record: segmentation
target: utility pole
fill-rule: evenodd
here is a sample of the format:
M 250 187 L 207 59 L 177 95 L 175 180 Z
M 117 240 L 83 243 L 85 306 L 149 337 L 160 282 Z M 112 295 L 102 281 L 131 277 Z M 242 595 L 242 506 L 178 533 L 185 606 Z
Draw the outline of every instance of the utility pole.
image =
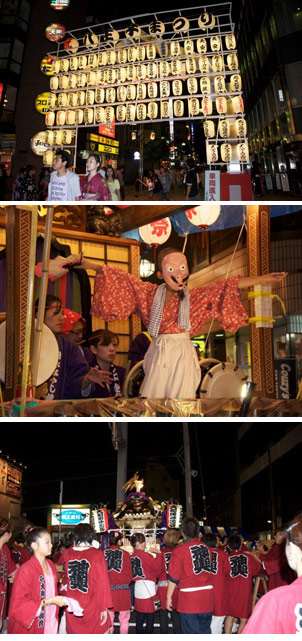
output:
M 60 482 L 59 505 L 60 504 L 59 523 L 59 529 L 58 533 L 59 537 L 59 542 L 61 541 L 62 523 L 62 513 L 63 495 L 63 486 L 64 484 L 62 480 Z
M 124 422 L 119 422 L 110 424 L 112 436 L 112 441 L 114 449 L 117 451 L 117 471 L 116 494 L 116 508 L 119 503 L 124 501 L 124 494 L 122 488 L 127 480 L 127 467 L 128 445 L 128 423 Z
M 191 465 L 190 448 L 189 425 L 188 423 L 183 423 L 183 433 L 184 453 L 185 475 L 185 483 L 186 505 L 186 516 L 193 516 L 192 495 L 192 484 L 191 480 L 192 478 Z

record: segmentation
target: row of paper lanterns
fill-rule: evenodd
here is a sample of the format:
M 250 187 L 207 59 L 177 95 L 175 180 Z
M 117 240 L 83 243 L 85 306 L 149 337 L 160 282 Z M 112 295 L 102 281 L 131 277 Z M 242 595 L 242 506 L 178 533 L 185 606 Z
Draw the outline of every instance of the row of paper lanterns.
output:
M 225 65 L 224 57 L 218 54 L 211 57 L 210 56 L 188 57 L 184 59 L 175 59 L 171 61 L 163 60 L 154 62 L 134 64 L 116 68 L 111 67 L 106 70 L 102 69 L 97 69 L 97 55 L 88 64 L 86 55 L 78 58 L 70 58 L 71 66 L 67 58 L 55 61 L 54 67 L 59 69 L 51 79 L 50 86 L 55 85 L 59 86 L 58 74 L 67 74 L 70 70 L 72 76 L 78 75 L 73 72 L 90 71 L 91 78 L 96 77 L 96 83 L 105 82 L 113 83 L 118 81 L 123 82 L 127 79 L 139 79 L 163 77 L 167 77 L 171 75 L 180 75 L 184 72 L 190 75 L 200 72 L 203 73 L 209 73 L 211 68 L 216 72 L 225 70 L 225 72 L 238 70 L 239 64 L 237 55 L 233 53 L 227 55 Z
M 247 134 L 247 124 L 245 118 L 237 118 L 234 122 L 226 119 L 220 120 L 218 124 L 218 133 L 221 138 L 226 139 L 231 137 L 231 127 L 234 125 L 236 136 L 238 138 L 246 138 Z M 204 133 L 206 138 L 211 138 L 215 137 L 216 133 L 215 125 L 214 121 L 206 119 L 203 124 Z
M 221 144 L 219 149 L 217 143 L 207 143 L 207 160 L 208 164 L 213 164 L 219 162 L 219 151 L 222 162 L 229 163 L 231 162 L 233 158 L 241 163 L 245 163 L 249 162 L 249 149 L 248 144 L 245 140 L 235 145 L 231 145 L 230 143 L 225 143 Z M 234 148 L 236 148 L 236 156 L 233 152 Z
M 159 102 L 149 101 L 146 103 L 139 103 L 135 105 L 130 104 L 104 107 L 98 106 L 74 109 L 60 109 L 56 112 L 52 111 L 47 112 L 45 116 L 45 122 L 48 127 L 56 126 L 89 124 L 105 122 L 114 122 L 115 117 L 120 122 L 128 120 L 145 120 L 146 118 L 157 119 L 159 115 Z M 199 116 L 201 111 L 205 117 L 212 115 L 213 111 L 213 103 L 210 97 L 205 97 L 201 100 L 192 97 L 188 101 L 189 115 L 194 116 Z M 173 113 L 175 117 L 183 117 L 185 112 L 185 100 L 175 99 L 173 102 Z M 225 115 L 228 111 L 228 102 L 225 97 L 218 97 L 215 102 L 216 110 L 219 115 Z M 244 113 L 244 104 L 241 96 L 236 96 L 231 99 L 233 114 Z M 170 102 L 163 100 L 160 104 L 160 118 L 169 118 L 171 114 Z M 210 132 L 207 137 L 211 137 L 212 125 L 209 124 L 206 131 Z

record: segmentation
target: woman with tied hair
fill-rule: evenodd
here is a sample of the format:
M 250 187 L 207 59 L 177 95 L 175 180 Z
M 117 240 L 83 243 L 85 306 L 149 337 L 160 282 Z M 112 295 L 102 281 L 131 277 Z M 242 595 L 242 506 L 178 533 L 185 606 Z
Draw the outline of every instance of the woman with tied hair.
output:
M 98 549 L 99 545 L 96 539 L 96 535 L 92 527 L 88 524 L 79 524 L 73 530 L 73 545 L 65 550 L 60 560 L 63 565 L 63 571 L 61 593 L 72 599 L 76 599 L 83 610 L 83 616 L 79 617 L 74 613 L 66 612 L 66 634 L 102 634 L 107 633 L 110 627 L 110 620 L 108 609 L 113 607 L 106 563 L 103 552 Z
M 58 595 L 57 589 L 58 577 L 54 564 L 47 557 L 51 556 L 52 546 L 51 536 L 44 527 L 29 527 L 24 534 L 27 545 L 32 555 L 30 559 L 17 570 L 13 587 L 9 610 L 8 627 L 8 634 L 57 634 L 58 628 L 58 616 L 59 608 L 69 605 L 65 598 Z
M 271 590 L 266 595 L 262 596 L 256 605 L 251 616 L 243 630 L 243 634 L 293 634 L 302 633 L 302 513 L 293 519 L 293 520 L 285 531 L 286 543 L 286 555 L 289 566 L 297 575 L 297 579 L 289 585 L 279 587 Z
M 119 616 L 120 630 L 120 634 L 128 634 L 131 605 L 130 583 L 132 579 L 131 559 L 130 555 L 127 551 L 122 549 L 123 537 L 121 533 L 116 531 L 111 531 L 109 537 L 109 548 L 104 551 L 104 555 L 106 561 L 113 604 L 113 609 L 109 611 L 111 622 L 110 633 L 113 634 L 114 630 L 114 623 L 115 613 L 117 612 Z
M 100 329 L 92 333 L 88 340 L 91 354 L 90 358 L 85 354 L 90 367 L 94 369 L 100 370 L 109 376 L 109 380 L 101 385 L 95 385 L 93 395 L 95 398 L 116 397 L 122 394 L 123 383 L 125 375 L 125 368 L 119 366 L 114 363 L 119 343 L 119 338 L 117 334 L 106 329 Z
M 9 520 L 3 517 L 0 517 L 0 633 L 6 614 L 8 585 L 9 578 L 14 576 L 16 569 L 16 565 L 11 557 L 10 550 L 7 544 L 11 537 L 13 528 Z
M 85 200 L 106 201 L 110 200 L 110 193 L 105 181 L 99 172 L 101 166 L 100 157 L 95 154 L 90 154 L 86 162 L 86 168 L 87 174 L 80 180 L 81 188 L 81 200 Z
M 166 602 L 168 582 L 168 575 L 170 560 L 173 552 L 178 546 L 180 539 L 180 531 L 172 528 L 167 530 L 163 538 L 163 542 L 164 546 L 161 551 L 161 573 L 159 577 L 157 593 L 161 602 L 161 608 L 159 612 L 161 634 L 169 634 L 169 628 L 168 611 L 166 608 Z M 173 630 L 173 634 L 180 634 L 181 633 L 179 612 L 178 614 L 177 610 L 178 590 L 177 586 L 173 593 L 172 600 L 172 606 L 171 615 Z
M 146 551 L 146 542 L 145 535 L 141 533 L 134 533 L 131 538 L 131 544 L 134 550 L 131 557 L 132 575 L 135 583 L 134 594 L 134 608 L 136 612 L 136 634 L 152 634 L 156 610 L 154 605 L 153 598 L 156 594 L 156 583 L 161 571 L 161 556 L 154 557 L 150 553 Z

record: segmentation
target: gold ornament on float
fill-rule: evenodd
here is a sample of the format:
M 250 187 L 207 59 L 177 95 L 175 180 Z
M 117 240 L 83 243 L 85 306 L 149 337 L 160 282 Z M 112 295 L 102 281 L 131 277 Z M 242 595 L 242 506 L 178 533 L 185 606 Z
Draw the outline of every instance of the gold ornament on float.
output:
M 232 34 L 227 34 L 225 37 L 225 41 L 226 49 L 229 50 L 236 49 L 236 39 L 234 35 Z
M 201 93 L 206 94 L 211 93 L 211 87 L 210 78 L 208 77 L 201 77 L 200 80 L 200 87 Z
M 214 14 L 210 14 L 206 12 L 202 14 L 201 14 L 198 19 L 198 24 L 200 28 L 200 29 L 204 31 L 208 29 L 212 29 L 215 25 L 216 22 Z
M 237 118 L 235 122 L 235 129 L 237 137 L 242 138 L 246 138 L 247 132 L 247 124 L 245 119 L 243 118 Z
M 216 98 L 216 109 L 218 114 L 226 114 L 227 112 L 227 101 L 225 97 L 219 96 L 221 97 Z
M 218 128 L 219 134 L 221 138 L 229 138 L 230 136 L 230 122 L 227 120 L 220 120 L 219 123 Z
M 232 156 L 232 147 L 230 143 L 223 143 L 221 146 L 220 150 L 221 156 L 222 161 L 227 163 L 231 162 Z
M 173 80 L 172 85 L 173 96 L 181 96 L 183 92 L 182 85 L 182 81 L 180 80 Z
M 237 150 L 238 158 L 240 162 L 249 162 L 249 150 L 248 145 L 246 142 L 242 142 L 237 145 Z
M 230 77 L 230 83 L 231 91 L 234 92 L 240 92 L 242 88 L 241 74 L 235 74 Z
M 187 85 L 188 93 L 191 94 L 196 94 L 198 91 L 198 83 L 197 78 L 193 77 L 195 78 L 189 78 L 187 81 Z
M 218 94 L 227 92 L 226 91 L 225 80 L 224 76 L 215 76 L 214 81 L 214 87 L 215 93 L 219 93 Z
M 189 101 L 189 115 L 194 116 L 198 116 L 200 111 L 200 106 L 199 99 L 197 98 L 190 98 Z
M 148 111 L 147 109 L 148 118 L 152 119 L 156 119 L 158 116 L 158 104 L 155 102 L 149 102 L 148 105 Z
M 196 44 L 197 50 L 199 54 L 203 54 L 207 52 L 207 42 L 206 38 L 199 38 L 198 40 L 197 38 Z
M 213 138 L 215 135 L 215 126 L 213 121 L 209 120 L 205 120 L 203 124 L 203 128 L 205 137 L 208 138 Z
M 213 110 L 212 101 L 210 97 L 206 96 L 202 99 L 202 107 L 201 107 L 203 115 L 206 116 L 211 115 Z
M 173 105 L 174 113 L 175 117 L 183 117 L 184 113 L 184 102 L 181 100 L 175 100 Z

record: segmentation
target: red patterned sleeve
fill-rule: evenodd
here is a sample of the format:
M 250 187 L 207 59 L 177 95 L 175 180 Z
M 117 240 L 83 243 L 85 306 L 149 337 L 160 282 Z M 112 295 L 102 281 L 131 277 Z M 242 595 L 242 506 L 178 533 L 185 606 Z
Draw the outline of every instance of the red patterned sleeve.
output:
M 229 332 L 234 333 L 242 326 L 246 325 L 248 321 L 248 317 L 240 299 L 240 292 L 238 288 L 239 275 L 225 280 L 214 283 L 204 287 L 193 288 L 190 292 L 190 314 L 192 330 L 192 335 L 194 335 L 194 331 L 200 330 L 201 325 L 206 321 L 210 319 L 215 318 L 219 321 L 224 329 Z
M 108 322 L 112 322 L 116 320 L 126 320 L 133 312 L 141 317 L 148 325 L 154 295 L 157 286 L 151 283 L 144 282 L 132 275 L 118 268 L 113 268 L 106 266 L 102 266 L 102 271 L 96 274 L 93 303 L 92 304 L 91 313 L 96 316 Z

